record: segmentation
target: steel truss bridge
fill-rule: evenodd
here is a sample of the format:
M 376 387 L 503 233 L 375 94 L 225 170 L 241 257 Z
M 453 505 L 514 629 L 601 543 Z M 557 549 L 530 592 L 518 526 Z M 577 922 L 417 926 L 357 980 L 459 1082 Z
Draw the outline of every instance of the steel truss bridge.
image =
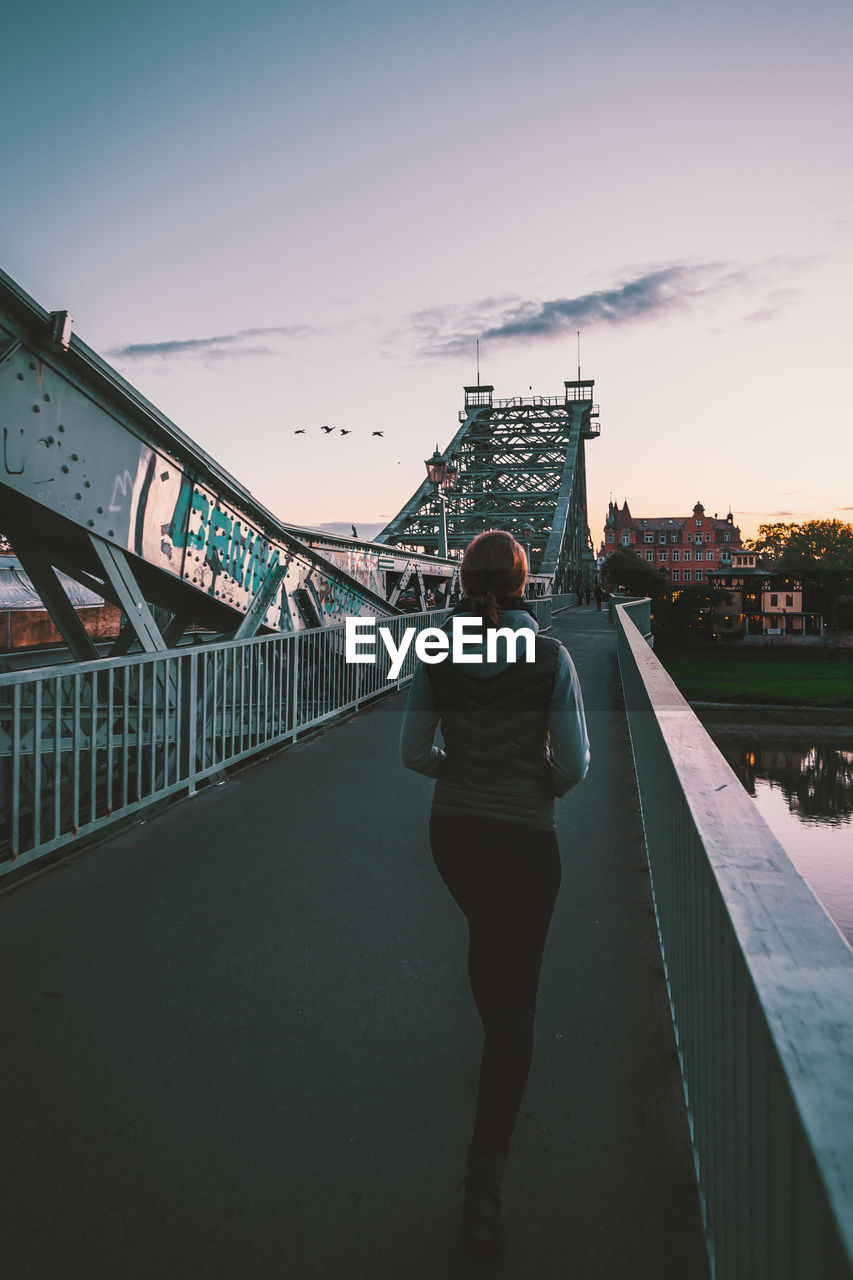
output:
M 574 602 L 560 591 L 584 563 L 587 542 L 582 440 L 597 433 L 589 383 L 567 383 L 565 399 L 492 403 L 491 388 L 467 388 L 463 427 L 449 446 L 463 460 L 452 520 L 454 554 L 440 558 L 426 508 L 409 520 L 403 545 L 343 537 L 281 522 L 73 333 L 67 312 L 47 312 L 0 272 L 0 526 L 68 649 L 19 654 L 0 679 L 0 878 L 173 794 L 191 792 L 242 759 L 296 737 L 390 689 L 381 667 L 367 671 L 344 662 L 342 627 L 347 615 L 383 616 L 397 629 L 410 621 L 439 622 L 460 593 L 458 548 L 476 531 L 530 522 L 535 562 L 527 593 L 546 626 L 552 609 Z M 73 604 L 74 583 L 117 606 L 123 619 L 118 638 L 96 645 Z
M 462 425 L 445 453 L 458 459 L 458 482 L 451 499 L 449 557 L 437 556 L 437 499 L 427 481 L 375 541 L 346 538 L 282 522 L 75 335 L 67 312 L 47 312 L 0 271 L 0 525 L 76 661 L 100 657 L 58 576 L 64 574 L 121 608 L 125 624 L 109 655 L 172 650 L 194 629 L 225 641 L 334 625 L 353 613 L 392 616 L 406 609 L 446 606 L 459 596 L 458 552 L 476 532 L 499 526 L 526 537 L 532 568 L 529 594 L 539 596 L 574 589 L 591 574 L 593 562 L 586 513 L 583 441 L 599 434 L 591 382 L 566 382 L 564 397 L 493 401 L 491 387 L 466 387 Z
M 125 623 L 110 657 L 135 650 L 151 653 L 173 649 L 193 630 L 229 640 L 333 625 L 354 614 L 397 615 L 403 592 L 411 609 L 446 604 L 458 595 L 458 562 L 423 553 L 396 549 L 281 522 L 73 333 L 67 312 L 48 313 L 0 271 L 0 525 L 73 656 L 78 661 L 100 657 L 62 587 L 60 572 L 122 608 Z
M 453 487 L 443 497 L 427 479 L 377 537 L 378 543 L 436 551 L 439 546 L 443 504 L 446 512 L 448 550 L 458 552 L 483 529 L 506 528 L 526 545 L 532 572 L 546 577 L 553 592 L 565 592 L 593 582 L 594 562 L 587 515 L 584 442 L 599 436 L 598 406 L 593 403 L 593 380 L 565 381 L 563 397 L 536 396 L 494 400 L 492 385 L 465 387 L 465 408 L 460 413 L 460 428 L 442 455 L 457 472 Z

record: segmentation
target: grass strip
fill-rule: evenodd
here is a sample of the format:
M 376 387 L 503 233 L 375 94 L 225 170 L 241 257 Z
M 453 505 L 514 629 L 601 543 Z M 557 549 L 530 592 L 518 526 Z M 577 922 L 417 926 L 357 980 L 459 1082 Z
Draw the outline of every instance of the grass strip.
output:
M 739 662 L 735 659 L 673 659 L 664 660 L 664 666 L 688 701 L 729 701 L 743 703 L 776 703 L 792 705 L 800 703 L 816 706 L 853 706 L 853 664 L 802 660 L 774 660 L 765 665 L 754 660 Z

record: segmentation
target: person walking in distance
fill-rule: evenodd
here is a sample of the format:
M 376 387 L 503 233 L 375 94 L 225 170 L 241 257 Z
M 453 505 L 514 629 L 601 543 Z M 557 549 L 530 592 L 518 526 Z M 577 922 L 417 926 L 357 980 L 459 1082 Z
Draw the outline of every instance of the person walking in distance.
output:
M 484 1032 L 476 1113 L 468 1152 L 462 1220 L 463 1239 L 470 1253 L 494 1256 L 502 1248 L 501 1181 L 531 1062 L 537 989 L 545 941 L 562 875 L 555 829 L 554 801 L 586 776 L 589 748 L 580 687 L 571 657 L 560 641 L 537 634 L 538 622 L 521 598 L 528 569 L 523 548 L 508 532 L 487 530 L 469 544 L 460 567 L 464 599 L 456 612 L 481 621 L 482 641 L 466 636 L 466 662 L 448 660 L 416 665 L 401 731 L 401 754 L 404 765 L 436 779 L 429 829 L 433 858 L 444 883 L 467 918 L 469 932 L 468 967 L 471 988 Z M 440 725 L 444 747 L 433 742 Z

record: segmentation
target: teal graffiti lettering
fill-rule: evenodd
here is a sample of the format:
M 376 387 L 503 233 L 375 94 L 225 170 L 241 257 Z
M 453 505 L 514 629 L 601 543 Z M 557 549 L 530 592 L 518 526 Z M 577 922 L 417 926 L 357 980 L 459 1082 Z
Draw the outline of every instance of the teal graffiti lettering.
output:
M 194 491 L 192 499 L 191 512 L 198 512 L 201 516 L 200 528 L 195 533 L 188 532 L 187 544 L 198 549 L 204 548 L 209 514 L 209 502 L 202 492 Z
M 209 555 L 218 549 L 221 553 L 220 565 L 224 567 L 232 531 L 232 521 L 221 511 L 215 508 L 210 517 L 210 528 L 208 540 Z
M 192 484 L 184 474 L 181 480 L 181 486 L 170 524 L 170 535 L 174 546 L 181 549 L 186 546 L 187 536 L 187 520 L 190 507 L 190 497 L 192 490 Z
M 251 562 L 249 567 L 251 572 L 251 592 L 256 593 L 266 574 L 269 555 L 269 547 L 259 535 L 255 539 L 252 550 Z M 248 590 L 248 581 L 245 585 Z
M 230 563 L 229 572 L 237 584 L 242 587 L 243 581 L 244 568 L 248 552 L 252 542 L 252 535 L 250 531 L 244 534 L 241 524 L 235 520 L 230 549 Z

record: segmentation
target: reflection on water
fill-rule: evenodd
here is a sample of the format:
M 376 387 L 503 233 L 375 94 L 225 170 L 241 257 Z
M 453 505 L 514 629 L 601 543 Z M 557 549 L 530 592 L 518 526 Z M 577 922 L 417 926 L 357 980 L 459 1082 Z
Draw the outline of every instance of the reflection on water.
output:
M 852 947 L 853 945 L 853 749 L 820 742 L 762 739 L 759 729 L 751 737 L 714 734 L 716 744 L 759 807 L 759 811 Z
M 853 751 L 825 745 L 785 744 L 758 747 L 751 743 L 730 743 L 721 749 L 749 793 L 755 797 L 757 780 L 764 779 L 781 790 L 792 812 L 804 823 L 849 824 L 853 813 Z

